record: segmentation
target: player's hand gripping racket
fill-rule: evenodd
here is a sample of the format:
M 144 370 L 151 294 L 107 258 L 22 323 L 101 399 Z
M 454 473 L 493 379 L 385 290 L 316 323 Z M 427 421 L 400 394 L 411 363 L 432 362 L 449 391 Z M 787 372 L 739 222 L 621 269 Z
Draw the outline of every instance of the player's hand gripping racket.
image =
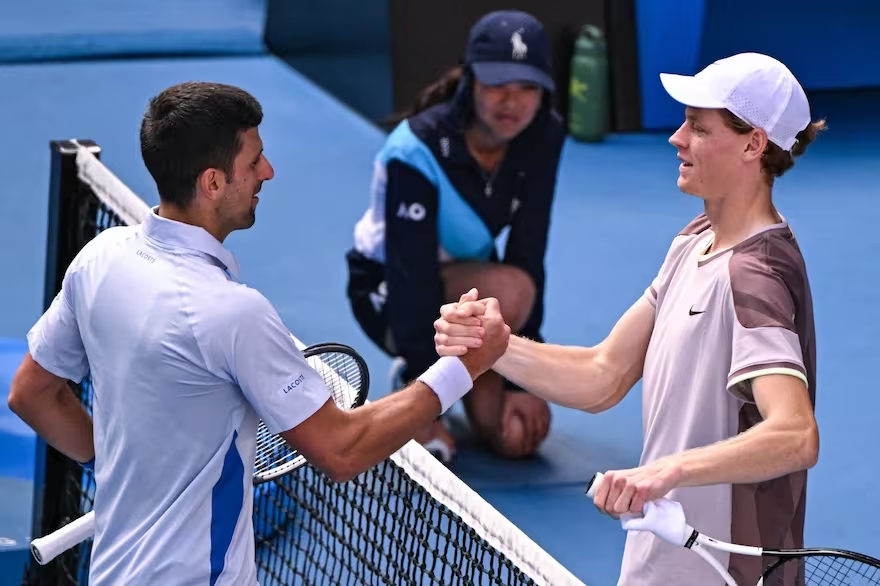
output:
M 369 373 L 366 363 L 356 351 L 345 345 L 333 343 L 323 343 L 307 347 L 302 352 L 310 366 L 321 375 L 339 408 L 346 410 L 357 408 L 365 403 L 369 388 Z M 256 454 L 253 473 L 254 484 L 258 485 L 289 473 L 300 467 L 307 461 L 280 436 L 271 433 L 261 420 L 257 432 Z M 43 566 L 65 551 L 92 537 L 95 530 L 95 520 L 93 510 L 48 535 L 35 539 L 31 543 L 31 552 L 38 563 Z
M 705 559 L 725 579 L 727 586 L 739 586 L 708 548 L 732 553 L 764 558 L 767 562 L 766 567 L 756 586 L 773 586 L 783 583 L 782 575 L 791 571 L 791 565 L 799 565 L 796 583 L 805 586 L 840 586 L 844 585 L 863 586 L 880 585 L 880 561 L 869 556 L 844 550 L 812 548 L 802 549 L 771 549 L 727 543 L 702 534 L 687 524 L 682 506 L 678 502 L 665 498 L 647 502 L 642 515 L 627 514 L 621 516 L 621 524 L 625 530 L 650 531 L 664 541 L 690 549 Z M 592 498 L 604 474 L 598 472 L 587 486 L 586 495 Z

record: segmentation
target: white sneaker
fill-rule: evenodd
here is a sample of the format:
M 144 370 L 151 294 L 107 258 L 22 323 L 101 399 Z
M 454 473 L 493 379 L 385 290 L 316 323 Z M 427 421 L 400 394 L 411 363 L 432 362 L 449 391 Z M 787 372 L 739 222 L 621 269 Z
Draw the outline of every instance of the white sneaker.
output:
M 450 447 L 448 444 L 438 437 L 436 437 L 421 445 L 430 453 L 430 454 L 445 464 L 449 464 L 452 460 L 455 453 L 454 448 Z M 442 425 L 442 419 L 439 423 Z

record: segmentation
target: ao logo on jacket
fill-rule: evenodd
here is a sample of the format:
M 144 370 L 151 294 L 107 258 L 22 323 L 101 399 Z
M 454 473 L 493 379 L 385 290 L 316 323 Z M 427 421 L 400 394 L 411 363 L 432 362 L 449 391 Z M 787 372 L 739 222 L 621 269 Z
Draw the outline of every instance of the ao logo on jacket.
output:
M 402 202 L 399 207 L 397 214 L 399 218 L 405 219 L 417 222 L 423 220 L 426 215 L 426 211 L 423 205 L 419 203 L 415 203 L 408 205 Z

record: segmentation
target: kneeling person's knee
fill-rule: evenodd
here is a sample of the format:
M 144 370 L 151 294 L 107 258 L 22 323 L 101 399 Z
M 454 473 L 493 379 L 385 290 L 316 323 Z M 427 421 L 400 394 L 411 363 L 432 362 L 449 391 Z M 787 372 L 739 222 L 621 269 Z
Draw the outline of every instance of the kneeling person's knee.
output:
M 502 265 L 503 269 L 496 271 L 493 276 L 497 279 L 497 297 L 503 318 L 513 331 L 519 331 L 528 319 L 534 305 L 536 292 L 534 282 L 528 274 L 520 268 L 508 265 Z

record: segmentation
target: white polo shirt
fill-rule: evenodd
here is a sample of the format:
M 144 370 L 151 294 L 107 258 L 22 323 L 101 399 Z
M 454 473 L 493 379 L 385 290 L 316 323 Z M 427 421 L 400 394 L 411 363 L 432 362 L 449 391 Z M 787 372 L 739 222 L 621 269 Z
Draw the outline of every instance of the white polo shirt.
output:
M 95 493 L 96 532 L 91 562 L 90 585 L 196 586 L 251 585 L 257 584 L 252 519 L 252 478 L 258 420 L 262 418 L 273 433 L 291 429 L 310 416 L 331 397 L 320 376 L 309 367 L 274 308 L 259 292 L 235 281 L 239 271 L 235 257 L 204 229 L 160 218 L 154 209 L 140 226 L 107 229 L 85 246 L 68 268 L 61 292 L 27 336 L 32 357 L 49 372 L 79 382 L 91 371 L 94 387 Z

